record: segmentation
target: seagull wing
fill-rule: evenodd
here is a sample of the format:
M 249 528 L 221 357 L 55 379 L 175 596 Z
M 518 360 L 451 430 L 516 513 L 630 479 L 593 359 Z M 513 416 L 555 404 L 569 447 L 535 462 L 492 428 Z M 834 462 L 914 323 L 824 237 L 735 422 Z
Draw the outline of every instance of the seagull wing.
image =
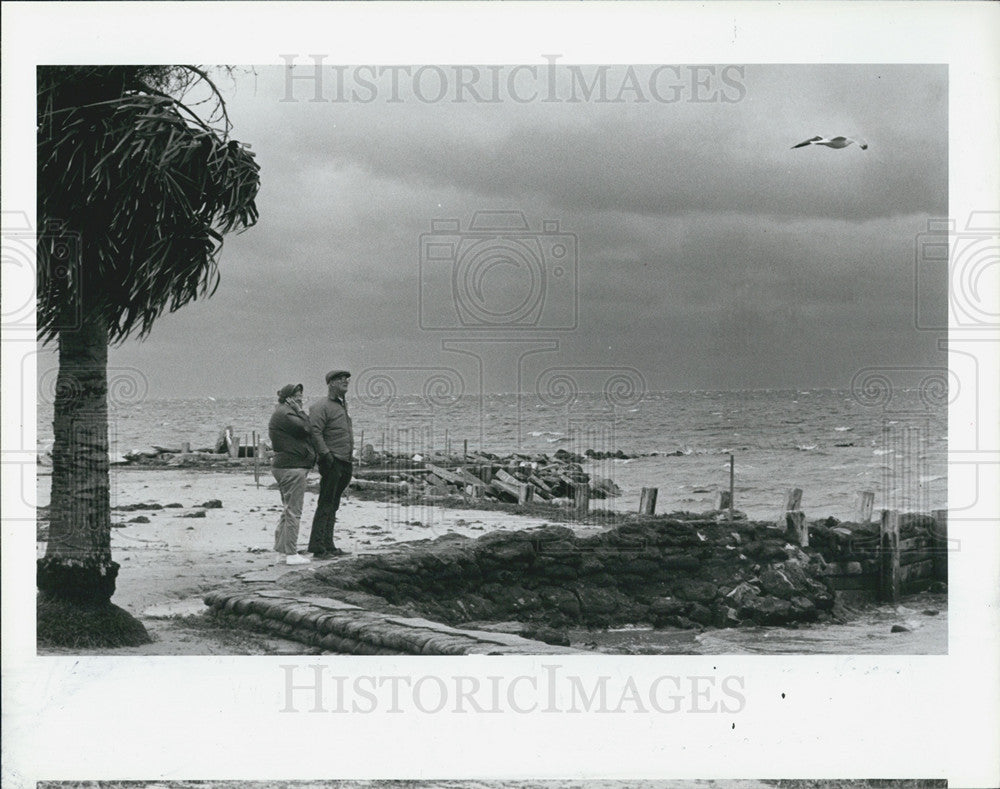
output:
M 817 135 L 809 139 L 791 147 L 794 149 L 806 146 L 823 139 L 822 136 Z

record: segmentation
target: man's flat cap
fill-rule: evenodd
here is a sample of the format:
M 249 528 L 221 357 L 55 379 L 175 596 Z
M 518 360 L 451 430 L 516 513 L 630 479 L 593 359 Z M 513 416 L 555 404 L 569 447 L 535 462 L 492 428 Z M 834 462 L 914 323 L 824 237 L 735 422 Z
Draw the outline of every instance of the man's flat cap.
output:
M 328 384 L 335 379 L 345 377 L 349 378 L 352 374 L 348 371 L 344 370 L 333 370 L 326 374 L 325 380 Z

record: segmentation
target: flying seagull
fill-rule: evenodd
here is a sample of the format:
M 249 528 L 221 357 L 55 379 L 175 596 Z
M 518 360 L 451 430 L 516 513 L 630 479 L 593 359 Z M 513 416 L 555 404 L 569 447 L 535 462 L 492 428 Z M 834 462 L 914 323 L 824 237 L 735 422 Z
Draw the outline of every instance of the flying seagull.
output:
M 798 148 L 810 145 L 821 145 L 836 149 L 841 149 L 855 143 L 863 150 L 868 148 L 867 143 L 857 141 L 847 137 L 839 136 L 827 138 L 818 135 L 793 146 L 792 149 Z

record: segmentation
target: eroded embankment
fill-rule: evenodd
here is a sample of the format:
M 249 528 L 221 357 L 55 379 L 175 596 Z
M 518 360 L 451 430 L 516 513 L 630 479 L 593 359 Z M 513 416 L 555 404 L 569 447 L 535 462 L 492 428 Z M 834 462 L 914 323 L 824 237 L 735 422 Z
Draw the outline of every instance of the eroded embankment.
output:
M 682 628 L 788 624 L 830 620 L 836 597 L 833 580 L 843 569 L 843 557 L 855 555 L 853 546 L 873 528 L 848 524 L 811 523 L 813 547 L 800 548 L 772 524 L 724 523 L 704 519 L 638 518 L 596 534 L 579 536 L 566 526 L 548 525 L 531 530 L 491 533 L 476 539 L 450 534 L 432 541 L 402 545 L 394 552 L 347 558 L 298 571 L 282 579 L 286 600 L 303 595 L 346 602 L 383 617 L 416 616 L 464 629 L 488 630 L 500 623 L 522 636 L 568 646 L 563 630 L 570 627 L 604 628 L 632 624 Z M 232 615 L 275 607 L 231 603 L 232 598 L 216 592 L 207 603 Z M 277 608 L 269 617 L 301 629 L 303 617 L 315 625 L 318 617 L 293 607 Z M 904 520 L 904 533 L 923 528 L 920 515 Z M 365 643 L 364 623 L 352 626 L 351 641 Z M 458 639 L 448 646 L 458 652 L 477 650 L 463 647 Z M 345 643 L 339 649 L 357 652 L 356 645 Z M 392 649 L 406 652 L 406 645 L 393 642 Z M 434 651 L 425 644 L 416 651 Z
M 785 624 L 792 621 L 813 621 L 832 608 L 834 595 L 821 576 L 822 559 L 789 544 L 783 536 L 763 527 L 718 525 L 714 522 L 653 519 L 625 524 L 594 535 L 579 537 L 568 527 L 551 525 L 526 531 L 492 533 L 476 539 L 446 537 L 399 552 L 362 557 L 316 569 L 308 586 L 368 593 L 392 605 L 412 605 L 425 616 L 452 624 L 515 620 L 557 629 L 573 625 L 601 627 L 638 623 L 684 627 L 700 625 L 728 626 L 748 621 L 758 624 Z

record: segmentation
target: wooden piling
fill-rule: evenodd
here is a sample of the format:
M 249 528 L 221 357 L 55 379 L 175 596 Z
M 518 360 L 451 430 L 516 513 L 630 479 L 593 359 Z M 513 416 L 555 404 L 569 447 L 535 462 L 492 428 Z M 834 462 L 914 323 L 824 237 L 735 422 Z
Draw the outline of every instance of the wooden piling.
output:
M 521 483 L 518 488 L 518 505 L 524 505 L 533 502 L 533 489 L 531 485 L 526 483 Z
M 189 442 L 184 442 L 182 446 L 182 449 L 185 454 L 187 454 L 191 453 L 191 443 Z
M 658 493 L 658 489 L 654 487 L 644 487 L 641 491 L 641 496 L 640 500 L 639 513 L 645 515 L 655 515 L 656 502 Z
M 729 456 L 730 468 L 728 512 L 729 523 L 733 521 L 734 515 L 733 511 L 734 507 L 734 456 L 731 452 Z
M 809 547 L 809 529 L 806 521 L 804 512 L 800 510 L 786 512 L 786 529 L 793 542 L 801 547 Z
M 880 529 L 880 561 L 879 594 L 882 601 L 894 604 L 898 602 L 900 590 L 900 533 L 899 512 L 895 510 L 883 510 L 881 514 Z
M 574 484 L 574 508 L 579 513 L 585 513 L 589 511 L 590 495 L 590 487 L 588 483 L 584 482 Z
M 364 430 L 361 430 L 360 434 L 358 457 L 358 465 L 359 467 L 363 465 L 364 447 Z
M 933 534 L 933 564 L 935 580 L 947 583 L 948 579 L 948 552 L 949 548 L 948 535 L 948 509 L 936 509 L 931 512 L 935 522 Z
M 789 517 L 792 513 L 801 513 L 801 503 L 803 490 L 799 488 L 793 488 L 788 491 L 786 499 L 785 512 L 780 515 L 776 524 L 777 528 L 783 530 L 787 531 L 791 529 Z M 802 522 L 804 523 L 804 513 Z
M 258 439 L 256 431 L 253 431 L 253 446 L 254 468 L 254 476 L 256 487 L 259 488 L 260 484 L 259 457 Z
M 713 509 L 718 510 L 724 510 L 731 509 L 731 495 L 729 491 L 717 491 L 715 498 L 715 505 Z
M 468 441 L 467 439 L 463 439 L 463 458 L 468 456 Z
M 870 523 L 872 518 L 875 494 L 874 491 L 865 490 L 860 492 L 860 522 L 865 523 Z

